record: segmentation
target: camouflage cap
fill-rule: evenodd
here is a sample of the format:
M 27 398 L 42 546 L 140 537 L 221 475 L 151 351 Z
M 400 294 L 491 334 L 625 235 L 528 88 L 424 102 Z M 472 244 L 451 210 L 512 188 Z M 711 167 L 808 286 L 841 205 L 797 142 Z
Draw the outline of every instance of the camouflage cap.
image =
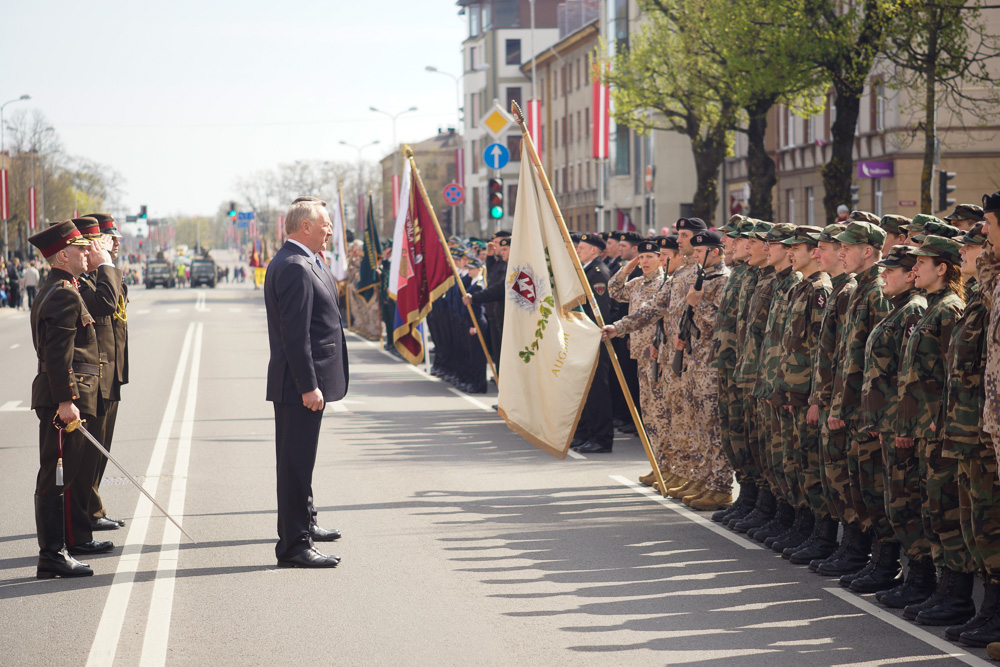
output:
M 726 236 L 736 239 L 748 238 L 749 233 L 753 230 L 755 223 L 752 219 L 746 218 L 739 222 L 733 230 L 725 232 Z
M 791 237 L 784 239 L 781 243 L 788 246 L 804 243 L 813 245 L 817 245 L 819 240 L 820 235 L 823 231 L 821 227 L 803 225 L 795 227 L 794 231 Z
M 890 214 L 882 217 L 878 225 L 888 233 L 897 234 L 906 234 L 904 226 L 911 223 L 913 219 L 900 215 Z
M 849 214 L 847 221 L 850 222 L 865 222 L 878 225 L 880 221 L 878 217 L 872 213 L 859 210 L 854 210 Z
M 951 264 L 956 265 L 961 264 L 960 243 L 953 239 L 935 235 L 928 235 L 924 240 L 920 248 L 913 251 L 914 256 L 922 256 L 935 257 Z
M 836 237 L 847 229 L 847 225 L 842 223 L 832 223 L 834 224 L 827 225 L 816 237 L 817 242 L 839 243 Z
M 795 226 L 789 223 L 779 223 L 772 226 L 765 235 L 764 240 L 770 243 L 781 242 L 789 238 L 791 238 L 795 231 Z
M 871 222 L 859 221 L 853 221 L 848 225 L 846 230 L 835 237 L 838 242 L 849 245 L 856 245 L 865 244 L 880 248 L 884 245 L 886 238 L 886 233 L 882 228 Z
M 926 222 L 923 229 L 920 233 L 913 235 L 913 241 L 917 243 L 922 243 L 928 235 L 942 236 L 948 238 L 956 238 L 964 233 L 958 228 L 941 221 L 935 221 L 931 220 Z
M 980 246 L 985 244 L 987 240 L 986 223 L 981 221 L 973 225 L 971 229 L 962 236 L 954 239 L 964 245 L 975 245 Z
M 952 213 L 942 218 L 947 221 L 958 220 L 967 220 L 975 222 L 984 220 L 983 208 L 977 205 L 971 204 L 958 204 Z
M 726 223 L 717 230 L 727 235 L 738 230 L 741 224 L 746 220 L 745 216 L 738 214 L 733 214 Z
M 927 222 L 934 222 L 944 224 L 943 221 L 935 216 L 927 214 L 919 214 L 913 217 L 911 222 L 903 227 L 911 235 L 922 232 Z
M 885 268 L 897 268 L 912 269 L 916 262 L 916 256 L 912 253 L 918 248 L 910 245 L 895 245 L 890 251 L 888 255 L 880 261 L 875 264 Z
M 749 238 L 766 241 L 766 235 L 774 225 L 770 222 L 757 220 L 753 228 L 748 237 Z

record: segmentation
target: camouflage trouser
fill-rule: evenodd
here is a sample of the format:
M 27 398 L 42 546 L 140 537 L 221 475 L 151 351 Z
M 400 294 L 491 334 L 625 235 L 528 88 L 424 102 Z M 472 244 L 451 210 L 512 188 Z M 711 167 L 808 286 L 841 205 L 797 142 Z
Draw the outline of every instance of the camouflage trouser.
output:
M 722 447 L 719 434 L 718 384 L 716 369 L 697 368 L 683 372 L 682 380 L 684 385 L 683 400 L 689 408 L 687 412 L 689 416 L 688 432 L 692 435 L 691 461 L 692 465 L 690 478 L 703 482 L 708 490 L 726 493 L 732 493 L 733 469 Z
M 943 457 L 942 452 L 943 446 L 939 439 L 917 439 L 916 444 L 923 460 L 925 475 L 923 479 L 921 512 L 925 535 L 929 538 L 934 565 L 965 573 L 975 571 L 975 565 L 962 535 L 957 475 L 958 471 L 958 459 Z
M 770 403 L 758 398 L 752 398 L 757 417 L 758 429 L 757 447 L 759 454 L 759 459 L 762 475 L 767 480 L 767 484 L 774 495 L 780 498 L 785 497 L 782 489 L 783 481 L 776 478 L 771 461 L 771 435 L 774 431 L 776 426 Z M 780 433 L 780 424 L 776 428 Z
M 848 499 L 859 519 L 861 528 L 880 540 L 888 540 L 895 541 L 894 534 L 885 512 L 885 487 L 887 477 L 882 448 L 879 438 L 871 436 L 869 432 L 862 432 L 852 429 L 853 434 L 848 462 L 851 485 Z
M 664 440 L 669 440 L 668 449 L 668 458 L 671 472 L 690 479 L 692 465 L 690 427 L 689 406 L 685 405 L 682 394 L 683 388 L 681 379 L 674 375 L 671 368 L 661 366 L 661 370 L 658 391 L 661 392 L 666 406 L 666 419 L 665 426 L 667 435 Z
M 750 415 L 746 413 L 744 400 L 745 390 L 734 382 L 730 382 L 728 386 L 729 399 L 728 406 L 729 441 L 734 458 L 732 464 L 741 483 L 757 484 L 760 477 L 760 473 L 749 446 L 748 433 Z M 723 407 L 720 401 L 720 413 Z
M 883 433 L 883 452 L 888 478 L 884 501 L 889 523 L 903 550 L 910 560 L 931 557 L 931 542 L 925 535 L 921 515 L 922 481 L 924 477 L 925 468 L 923 457 L 918 455 L 916 447 L 903 449 L 894 447 L 894 433 Z
M 796 491 L 797 483 L 794 476 L 790 479 L 786 474 L 786 455 L 787 443 L 792 439 L 792 422 L 790 414 L 783 406 L 776 406 L 769 403 L 765 403 L 770 410 L 772 429 L 769 435 L 770 457 L 770 467 L 779 487 L 781 499 L 791 505 L 795 506 L 797 497 Z
M 808 406 L 793 407 L 790 414 L 793 425 L 793 437 L 786 458 L 786 477 L 788 473 L 787 461 L 794 461 L 792 471 L 795 476 L 800 495 L 797 506 L 810 509 L 818 516 L 822 517 L 829 514 L 823 488 L 820 460 L 820 429 L 818 425 L 810 425 L 807 421 Z
M 658 381 L 651 381 L 649 375 L 654 360 L 641 359 L 638 366 L 639 393 L 643 424 L 650 442 L 651 447 L 656 458 L 661 471 L 670 472 L 670 454 L 666 439 L 668 432 L 667 426 L 668 420 L 666 402 L 661 390 L 662 383 Z
M 718 376 L 718 422 L 720 443 L 722 450 L 735 472 L 737 480 L 742 484 L 744 474 L 737 459 L 732 442 L 732 434 L 733 428 L 730 421 L 731 403 L 734 399 L 733 371 L 728 369 L 719 369 Z
M 743 420 L 745 425 L 746 443 L 746 450 L 748 457 L 757 473 L 756 479 L 759 488 L 770 488 L 771 484 L 761 452 L 761 436 L 762 430 L 766 430 L 766 426 L 762 427 L 758 410 L 758 400 L 752 396 L 752 389 L 750 385 L 744 385 L 738 388 L 742 401 Z
M 981 457 L 959 461 L 959 484 L 960 518 L 963 536 L 982 578 L 989 583 L 1000 583 L 1000 480 L 997 475 L 998 467 L 993 455 Z
M 857 516 L 848 502 L 847 495 L 850 484 L 847 462 L 848 446 L 848 435 L 846 429 L 831 431 L 826 424 L 828 411 L 821 410 L 821 448 L 823 467 L 823 484 L 824 492 L 831 515 L 845 525 L 857 521 Z

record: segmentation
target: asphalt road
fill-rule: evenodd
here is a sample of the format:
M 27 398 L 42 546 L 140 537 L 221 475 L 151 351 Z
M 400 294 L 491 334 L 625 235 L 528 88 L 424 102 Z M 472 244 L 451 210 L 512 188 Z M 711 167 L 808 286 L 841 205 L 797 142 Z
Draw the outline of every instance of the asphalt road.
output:
M 214 290 L 133 290 L 129 314 L 132 382 L 125 388 L 113 453 L 177 517 L 198 542 L 189 544 L 110 465 L 103 493 L 110 514 L 128 521 L 125 529 L 102 534 L 116 541 L 114 553 L 89 559 L 96 575 L 88 579 L 37 581 L 32 496 L 37 463 L 37 418 L 26 408 L 35 362 L 26 313 L 0 312 L 0 470 L 0 665 L 573 665 L 729 664 L 734 665 L 852 665 L 993 664 L 942 639 L 942 631 L 916 626 L 774 554 L 717 526 L 676 502 L 660 499 L 631 481 L 649 469 L 636 438 L 619 439 L 612 454 L 556 461 L 509 431 L 489 408 L 495 397 L 466 397 L 356 337 L 350 339 L 351 389 L 346 401 L 327 407 L 314 485 L 322 525 L 343 530 L 343 540 L 326 548 L 344 559 L 335 571 L 278 570 L 274 561 L 275 511 L 272 409 L 263 399 L 268 345 L 262 295 L 244 286 L 221 286 Z

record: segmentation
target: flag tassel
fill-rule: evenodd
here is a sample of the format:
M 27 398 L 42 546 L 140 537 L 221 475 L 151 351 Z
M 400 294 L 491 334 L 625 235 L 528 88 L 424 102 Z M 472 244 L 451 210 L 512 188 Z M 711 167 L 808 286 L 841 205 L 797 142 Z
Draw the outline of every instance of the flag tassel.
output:
M 408 146 L 404 148 L 405 155 L 410 164 L 412 173 L 421 196 L 429 212 L 439 239 L 445 251 L 445 255 L 454 275 L 456 283 L 463 297 L 466 295 L 466 291 L 453 259 L 449 251 L 447 242 L 421 179 L 415 163 L 412 150 Z M 481 331 L 478 321 L 470 304 L 466 304 L 467 309 L 474 326 L 479 341 L 498 387 L 499 381 L 497 372 Z
M 535 169 L 559 227 L 560 231 L 599 327 L 603 329 L 605 323 L 581 264 L 574 248 L 562 215 L 544 170 L 541 164 L 530 134 L 527 129 L 522 111 L 516 101 L 511 101 L 511 111 L 517 121 L 523 136 L 523 144 Z M 663 496 L 665 496 L 667 490 L 656 458 L 626 382 L 618 360 L 610 340 L 604 340 L 605 345 L 641 441 Z

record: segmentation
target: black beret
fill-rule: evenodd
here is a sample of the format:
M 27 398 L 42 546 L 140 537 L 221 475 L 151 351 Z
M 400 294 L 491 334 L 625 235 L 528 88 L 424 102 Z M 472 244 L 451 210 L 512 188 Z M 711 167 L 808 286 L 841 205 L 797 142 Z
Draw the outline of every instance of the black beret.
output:
M 494 240 L 498 238 L 505 237 L 510 237 L 512 232 L 504 230 L 500 230 L 496 232 L 495 232 L 493 236 Z
M 614 238 L 620 242 L 627 242 L 637 246 L 644 239 L 639 234 L 633 231 L 629 231 L 627 232 L 618 232 L 614 234 Z
M 678 231 L 683 230 L 688 230 L 693 232 L 704 231 L 708 229 L 706 224 L 702 219 L 695 217 L 690 218 L 679 218 L 675 226 Z
M 606 244 L 599 234 L 593 233 L 585 233 L 580 236 L 579 242 L 590 244 L 602 250 L 606 249 Z
M 506 247 L 510 245 L 511 241 L 511 237 L 509 236 L 500 237 L 497 242 L 500 247 Z
M 649 253 L 660 254 L 660 249 L 658 243 L 653 240 L 643 240 L 638 243 L 638 253 Z
M 661 236 L 658 240 L 658 244 L 661 250 L 679 250 L 678 237 L 674 235 L 667 236 Z
M 714 230 L 707 230 L 695 233 L 690 242 L 692 247 L 713 247 L 720 248 L 724 247 L 722 240 L 722 234 Z

